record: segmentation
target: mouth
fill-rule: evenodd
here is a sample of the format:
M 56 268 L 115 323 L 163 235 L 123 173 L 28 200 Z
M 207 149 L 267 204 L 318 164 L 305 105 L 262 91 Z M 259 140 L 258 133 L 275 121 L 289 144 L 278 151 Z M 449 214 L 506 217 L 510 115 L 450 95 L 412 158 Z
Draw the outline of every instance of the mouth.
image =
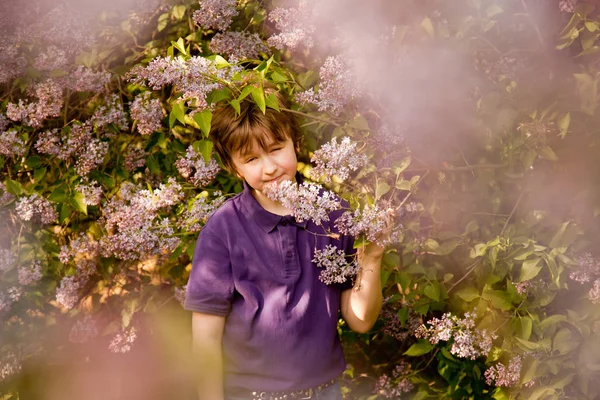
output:
M 270 184 L 274 183 L 279 182 L 279 180 L 284 176 L 282 175 L 280 176 L 279 176 L 270 180 L 265 181 L 266 184 Z

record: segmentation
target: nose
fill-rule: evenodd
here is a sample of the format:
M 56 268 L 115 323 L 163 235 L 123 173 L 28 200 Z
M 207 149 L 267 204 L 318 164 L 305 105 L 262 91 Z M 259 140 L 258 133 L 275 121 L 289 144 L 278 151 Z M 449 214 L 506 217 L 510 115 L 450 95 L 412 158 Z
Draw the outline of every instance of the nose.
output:
M 275 173 L 277 169 L 277 165 L 275 161 L 269 156 L 268 155 L 264 157 L 263 164 L 263 172 L 267 175 L 271 175 Z

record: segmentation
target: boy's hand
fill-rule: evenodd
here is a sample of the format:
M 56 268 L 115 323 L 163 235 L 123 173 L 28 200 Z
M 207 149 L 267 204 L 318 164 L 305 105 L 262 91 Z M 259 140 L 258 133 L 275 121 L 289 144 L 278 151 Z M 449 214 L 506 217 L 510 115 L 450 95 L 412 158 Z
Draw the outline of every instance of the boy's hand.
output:
M 394 221 L 395 211 L 393 208 L 389 208 L 386 213 L 385 222 L 385 227 L 379 235 L 377 236 L 376 240 L 366 245 L 359 248 L 357 252 L 358 256 L 359 264 L 361 260 L 371 260 L 378 259 L 382 258 L 385 248 L 382 244 L 386 242 L 390 237 L 393 231 L 394 225 Z

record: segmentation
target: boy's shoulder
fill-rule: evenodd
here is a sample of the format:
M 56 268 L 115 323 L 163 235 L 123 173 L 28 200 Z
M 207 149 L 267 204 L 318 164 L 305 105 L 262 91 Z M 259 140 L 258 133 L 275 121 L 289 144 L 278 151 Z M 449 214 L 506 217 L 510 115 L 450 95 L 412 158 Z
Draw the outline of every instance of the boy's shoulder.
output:
M 215 228 L 220 229 L 229 226 L 233 222 L 239 218 L 239 214 L 241 197 L 243 193 L 238 193 L 233 197 L 225 201 L 218 209 L 213 212 L 207 220 L 204 228 L 214 229 Z

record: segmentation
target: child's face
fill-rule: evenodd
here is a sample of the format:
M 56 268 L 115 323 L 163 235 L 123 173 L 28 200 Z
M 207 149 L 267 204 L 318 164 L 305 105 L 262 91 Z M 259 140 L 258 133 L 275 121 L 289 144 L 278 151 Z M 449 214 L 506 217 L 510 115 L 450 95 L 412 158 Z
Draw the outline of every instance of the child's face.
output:
M 295 176 L 297 168 L 297 158 L 292 140 L 289 138 L 282 142 L 272 142 L 265 148 L 260 147 L 256 142 L 251 150 L 244 154 L 237 152 L 233 154 L 232 159 L 238 177 L 245 180 L 253 189 L 262 193 L 264 186 L 272 182 L 288 180 L 295 181 Z

